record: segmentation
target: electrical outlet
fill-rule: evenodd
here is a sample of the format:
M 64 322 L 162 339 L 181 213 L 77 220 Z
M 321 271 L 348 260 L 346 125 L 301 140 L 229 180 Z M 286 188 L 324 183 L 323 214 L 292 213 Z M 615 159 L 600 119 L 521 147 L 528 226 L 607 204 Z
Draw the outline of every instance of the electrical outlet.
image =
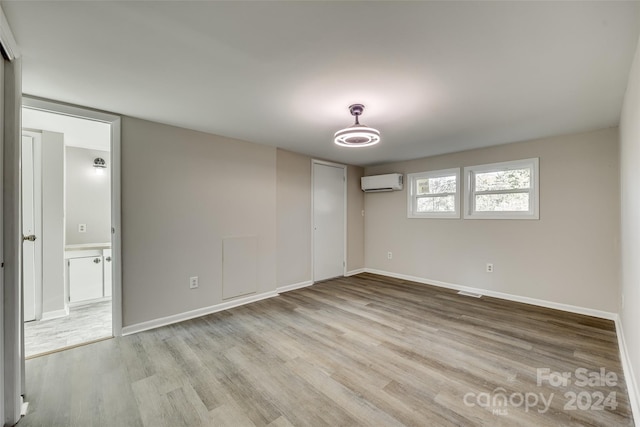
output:
M 189 281 L 189 285 L 190 289 L 194 289 L 199 287 L 198 278 L 197 276 L 193 276 L 195 277 L 190 277 Z
M 391 251 L 390 250 L 387 254 L 387 257 L 390 261 L 393 257 L 393 255 Z
M 494 269 L 493 268 L 493 264 L 491 263 L 487 263 L 486 266 L 486 272 L 489 273 L 493 273 Z
M 86 224 L 79 224 L 78 227 L 78 232 L 83 233 L 87 232 L 86 231 Z

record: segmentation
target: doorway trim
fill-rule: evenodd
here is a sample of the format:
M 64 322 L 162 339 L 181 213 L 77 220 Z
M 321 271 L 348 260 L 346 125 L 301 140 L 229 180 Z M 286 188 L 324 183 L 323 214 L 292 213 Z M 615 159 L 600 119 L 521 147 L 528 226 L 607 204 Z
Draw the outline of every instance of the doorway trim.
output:
M 111 148 L 110 152 L 111 162 L 111 213 L 112 235 L 112 257 L 113 261 L 112 268 L 112 330 L 113 336 L 122 336 L 122 261 L 121 250 L 122 246 L 121 207 L 121 117 L 117 115 L 87 108 L 34 97 L 27 95 L 23 95 L 22 106 L 33 109 L 111 124 Z
M 315 211 L 314 200 L 315 182 L 314 165 L 321 165 L 339 168 L 343 170 L 343 187 L 344 201 L 343 224 L 343 268 L 342 270 L 343 276 L 346 275 L 347 267 L 347 217 L 348 209 L 347 204 L 348 200 L 347 195 L 347 185 L 346 181 L 347 177 L 347 165 L 322 160 L 312 159 L 311 164 L 311 225 L 310 229 L 311 235 L 311 277 L 312 283 L 315 283 Z

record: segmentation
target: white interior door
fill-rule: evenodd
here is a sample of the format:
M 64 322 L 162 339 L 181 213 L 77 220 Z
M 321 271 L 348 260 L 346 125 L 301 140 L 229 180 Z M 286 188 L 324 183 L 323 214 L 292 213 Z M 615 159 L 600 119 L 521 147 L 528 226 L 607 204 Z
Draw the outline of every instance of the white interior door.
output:
M 313 166 L 313 280 L 318 281 L 344 275 L 345 249 L 345 167 L 340 165 L 333 165 L 314 161 Z
M 22 184 L 22 233 L 24 237 L 32 236 L 36 238 L 35 194 L 34 165 L 34 138 L 28 135 L 22 135 L 22 168 L 21 172 Z M 36 246 L 34 240 L 24 240 L 23 245 L 23 299 L 24 321 L 36 320 Z

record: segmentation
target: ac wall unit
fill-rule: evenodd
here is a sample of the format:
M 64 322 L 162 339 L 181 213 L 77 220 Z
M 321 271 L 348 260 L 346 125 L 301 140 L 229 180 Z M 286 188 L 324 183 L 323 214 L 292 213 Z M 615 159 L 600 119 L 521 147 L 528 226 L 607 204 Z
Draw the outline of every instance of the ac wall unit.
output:
M 364 192 L 376 192 L 397 191 L 403 189 L 403 174 L 397 173 L 389 174 L 361 177 L 361 187 Z

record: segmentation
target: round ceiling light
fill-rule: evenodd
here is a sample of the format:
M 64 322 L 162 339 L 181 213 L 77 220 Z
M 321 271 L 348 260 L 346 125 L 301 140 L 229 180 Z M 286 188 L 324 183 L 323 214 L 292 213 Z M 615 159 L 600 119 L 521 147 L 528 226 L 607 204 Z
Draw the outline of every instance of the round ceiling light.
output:
M 338 145 L 346 147 L 363 147 L 375 145 L 380 141 L 380 133 L 378 130 L 359 123 L 359 117 L 362 113 L 364 109 L 364 105 L 360 104 L 354 104 L 349 107 L 350 112 L 355 118 L 355 124 L 350 127 L 340 130 L 334 134 L 334 142 Z

